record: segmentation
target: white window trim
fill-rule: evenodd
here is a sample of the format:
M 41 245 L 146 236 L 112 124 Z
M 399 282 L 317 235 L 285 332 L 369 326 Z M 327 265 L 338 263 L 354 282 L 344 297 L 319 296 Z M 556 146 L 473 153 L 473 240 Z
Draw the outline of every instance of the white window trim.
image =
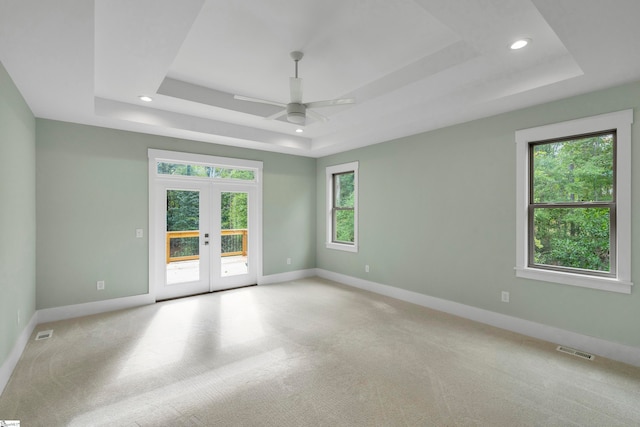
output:
M 633 284 L 631 280 L 631 125 L 633 121 L 633 109 L 621 111 L 516 131 L 515 137 L 517 158 L 516 177 L 517 194 L 516 225 L 516 277 L 532 279 L 615 292 L 630 294 Z M 601 277 L 539 269 L 528 267 L 528 254 L 527 245 L 528 235 L 529 165 L 529 142 L 545 140 L 609 130 L 616 129 L 617 134 L 616 181 L 616 196 L 617 262 L 615 278 Z
M 358 195 L 359 191 L 358 186 L 358 173 L 359 161 L 332 166 L 326 167 L 326 248 L 352 252 L 358 252 Z M 333 242 L 332 230 L 333 224 L 332 217 L 333 191 L 332 178 L 334 174 L 339 173 L 354 172 L 354 244 Z

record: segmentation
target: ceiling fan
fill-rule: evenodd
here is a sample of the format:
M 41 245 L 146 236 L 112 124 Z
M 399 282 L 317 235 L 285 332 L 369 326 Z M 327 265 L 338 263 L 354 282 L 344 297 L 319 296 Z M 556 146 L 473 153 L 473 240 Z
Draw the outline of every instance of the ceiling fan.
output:
M 294 60 L 295 66 L 295 77 L 290 77 L 290 102 L 286 104 L 279 102 L 236 95 L 235 94 L 234 99 L 278 106 L 283 108 L 283 110 L 265 118 L 267 119 L 276 119 L 282 116 L 286 116 L 287 121 L 300 125 L 305 125 L 307 114 L 315 119 L 324 122 L 328 122 L 328 118 L 310 109 L 332 106 L 338 106 L 356 103 L 354 98 L 346 98 L 302 103 L 302 79 L 298 77 L 298 62 L 303 58 L 304 54 L 298 51 L 290 52 L 290 57 Z

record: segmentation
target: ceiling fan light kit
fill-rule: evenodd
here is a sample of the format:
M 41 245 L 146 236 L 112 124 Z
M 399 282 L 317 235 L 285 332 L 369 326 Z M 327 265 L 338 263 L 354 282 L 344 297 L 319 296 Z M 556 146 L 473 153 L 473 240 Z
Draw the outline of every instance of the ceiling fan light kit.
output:
M 305 105 L 298 103 L 289 103 L 286 108 L 287 114 L 287 120 L 292 123 L 304 125 L 306 117 L 306 109 Z
M 355 99 L 351 98 L 347 98 L 312 102 L 306 103 L 302 103 L 302 79 L 298 77 L 298 63 L 304 56 L 303 52 L 298 51 L 294 51 L 289 54 L 294 61 L 295 67 L 295 76 L 290 78 L 290 101 L 287 105 L 280 102 L 248 97 L 235 94 L 234 98 L 238 100 L 275 105 L 285 109 L 266 118 L 272 120 L 286 115 L 287 121 L 299 125 L 305 125 L 306 121 L 307 113 L 316 120 L 323 122 L 328 122 L 328 118 L 316 112 L 306 109 L 333 106 L 346 105 L 355 103 Z

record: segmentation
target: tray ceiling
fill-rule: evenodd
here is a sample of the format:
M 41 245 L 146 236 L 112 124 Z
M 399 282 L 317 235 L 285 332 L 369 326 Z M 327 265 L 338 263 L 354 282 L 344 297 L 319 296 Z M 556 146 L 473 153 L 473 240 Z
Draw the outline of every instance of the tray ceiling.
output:
M 249 0 L 224 1 L 186 0 L 95 0 L 23 1 L 13 0 L 0 2 L 0 59 L 37 117 L 39 117 L 314 157 L 321 156 L 640 79 L 640 55 L 634 44 L 640 37 L 640 30 L 633 20 L 640 15 L 640 1 L 618 1 L 615 8 L 599 0 L 492 0 L 476 1 L 426 0 Z M 296 133 L 297 126 L 284 120 L 266 120 L 278 107 L 235 100 L 235 94 L 287 103 L 289 99 L 289 79 L 295 68 L 288 54 L 296 49 L 305 53 L 298 69 L 304 84 L 304 102 L 355 96 L 357 104 L 317 110 L 331 119 L 325 123 L 308 118 L 303 133 Z M 533 40 L 527 48 L 517 51 L 508 48 L 511 42 L 523 36 Z M 139 100 L 140 94 L 154 98 L 149 104 Z

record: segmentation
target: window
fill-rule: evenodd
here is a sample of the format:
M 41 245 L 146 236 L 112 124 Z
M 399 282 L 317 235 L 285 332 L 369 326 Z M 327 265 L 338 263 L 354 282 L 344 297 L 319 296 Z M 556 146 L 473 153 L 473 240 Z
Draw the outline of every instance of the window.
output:
M 327 248 L 356 252 L 358 249 L 357 245 L 358 181 L 358 162 L 344 164 L 328 167 L 326 171 L 327 199 Z
M 158 175 L 188 176 L 192 177 L 209 178 L 216 178 L 228 180 L 232 179 L 246 181 L 255 181 L 255 171 L 250 169 L 228 168 L 217 166 L 192 163 L 181 163 L 157 161 L 157 171 Z
M 333 211 L 332 216 L 333 226 L 332 241 L 337 243 L 354 244 L 354 215 L 355 211 L 354 198 L 354 179 L 355 173 L 351 171 L 347 172 L 333 174 L 333 198 Z
M 517 254 L 516 274 L 520 277 L 626 293 L 631 291 L 630 271 L 630 157 L 632 110 L 614 113 L 518 131 L 516 137 L 518 157 L 517 188 Z
M 616 244 L 615 221 L 615 163 L 614 159 L 616 131 L 564 138 L 560 140 L 529 143 L 530 174 L 529 181 L 530 185 L 528 223 L 529 234 L 528 249 L 529 266 L 554 270 L 615 277 L 615 250 Z

